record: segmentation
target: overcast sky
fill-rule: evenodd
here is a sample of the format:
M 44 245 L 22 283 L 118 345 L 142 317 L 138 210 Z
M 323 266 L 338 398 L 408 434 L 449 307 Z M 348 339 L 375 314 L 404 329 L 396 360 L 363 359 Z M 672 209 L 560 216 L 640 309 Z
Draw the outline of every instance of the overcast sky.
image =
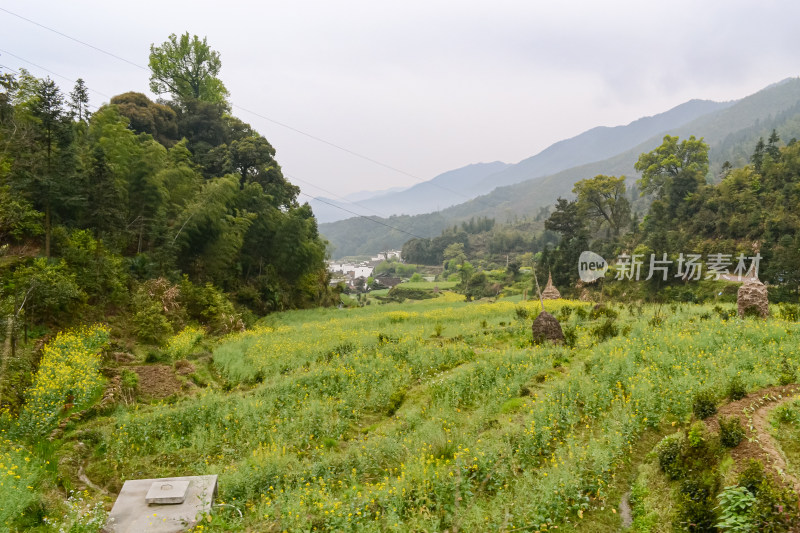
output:
M 276 148 L 278 162 L 306 194 L 329 196 L 359 191 L 410 185 L 466 164 L 499 160 L 514 163 L 592 127 L 618 125 L 664 111 L 690 99 L 732 100 L 753 93 L 769 84 L 800 73 L 800 2 L 715 0 L 654 2 L 639 1 L 401 1 L 213 1 L 71 1 L 1 0 L 0 7 L 145 67 L 151 43 L 161 44 L 171 33 L 189 32 L 204 37 L 222 56 L 222 79 L 230 91 L 235 114 L 256 127 Z M 148 93 L 148 72 L 1 11 L 0 64 L 45 77 L 43 67 L 71 80 L 82 77 L 90 88 L 93 105 L 130 90 Z M 364 160 L 243 111 L 251 110 L 404 172 L 397 172 Z M 51 74 L 67 93 L 73 84 Z

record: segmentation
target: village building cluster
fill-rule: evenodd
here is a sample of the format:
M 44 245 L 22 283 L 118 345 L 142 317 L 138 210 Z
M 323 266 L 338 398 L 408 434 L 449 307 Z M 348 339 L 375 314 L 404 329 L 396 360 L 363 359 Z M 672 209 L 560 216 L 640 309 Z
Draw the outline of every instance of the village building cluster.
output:
M 328 270 L 332 273 L 331 284 L 345 283 L 349 288 L 354 289 L 359 285 L 358 280 L 361 279 L 365 281 L 372 276 L 376 266 L 382 262 L 391 260 L 402 261 L 401 253 L 398 249 L 389 251 L 381 252 L 366 261 L 357 262 L 350 262 L 328 261 Z M 397 284 L 400 280 L 393 284 L 394 278 L 386 277 L 384 285 L 393 286 Z

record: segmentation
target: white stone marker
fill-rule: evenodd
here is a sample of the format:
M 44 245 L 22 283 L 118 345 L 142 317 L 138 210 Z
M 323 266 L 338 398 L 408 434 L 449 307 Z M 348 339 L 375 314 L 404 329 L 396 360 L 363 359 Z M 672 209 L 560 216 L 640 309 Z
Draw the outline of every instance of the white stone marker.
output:
M 156 479 L 130 480 L 125 482 L 111 511 L 105 529 L 110 533 L 177 533 L 195 526 L 204 513 L 210 513 L 217 490 L 217 475 L 212 475 L 201 476 L 179 477 Z

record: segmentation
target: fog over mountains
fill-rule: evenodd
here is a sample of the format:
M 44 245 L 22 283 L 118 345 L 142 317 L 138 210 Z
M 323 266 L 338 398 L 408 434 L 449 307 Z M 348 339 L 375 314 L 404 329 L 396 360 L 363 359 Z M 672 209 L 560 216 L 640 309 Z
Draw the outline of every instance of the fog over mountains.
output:
M 642 118 L 623 126 L 593 128 L 575 137 L 557 142 L 539 153 L 516 164 L 495 163 L 478 163 L 444 173 L 428 181 L 398 192 L 387 192 L 351 203 L 323 199 L 324 201 L 381 221 L 402 231 L 386 227 L 319 202 L 311 203 L 321 223 L 320 231 L 330 241 L 334 257 L 368 253 L 389 248 L 398 248 L 413 235 L 428 237 L 438 235 L 443 228 L 475 216 L 493 216 L 500 222 L 511 216 L 531 215 L 541 208 L 552 204 L 560 196 L 570 196 L 574 182 L 600 174 L 636 177 L 633 166 L 639 155 L 658 146 L 665 134 L 702 137 L 709 143 L 712 173 L 727 159 L 735 164 L 745 164 L 759 136 L 767 137 L 772 129 L 776 129 L 784 141 L 800 136 L 800 79 L 792 78 L 776 83 L 750 96 L 731 102 L 692 100 L 657 115 Z

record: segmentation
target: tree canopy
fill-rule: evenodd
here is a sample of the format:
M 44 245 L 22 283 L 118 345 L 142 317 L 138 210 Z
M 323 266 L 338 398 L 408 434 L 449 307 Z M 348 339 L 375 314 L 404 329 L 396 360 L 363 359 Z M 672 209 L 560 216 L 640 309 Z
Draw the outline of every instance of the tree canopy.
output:
M 220 53 L 211 49 L 205 37 L 201 40 L 197 35 L 190 36 L 187 32 L 179 36 L 171 34 L 167 41 L 158 46 L 150 45 L 149 67 L 151 71 L 150 88 L 155 94 L 170 94 L 176 102 L 185 102 L 191 99 L 226 105 L 229 94 L 218 75 L 221 68 Z
M 142 338 L 157 339 L 175 323 L 175 317 L 164 317 L 169 305 L 151 307 L 154 287 L 165 294 L 174 289 L 207 301 L 197 309 L 225 310 L 228 326 L 237 323 L 235 316 L 332 302 L 325 265 L 326 243 L 320 236 L 310 207 L 297 203 L 298 188 L 284 178 L 273 146 L 250 125 L 229 114 L 225 87 L 217 76 L 221 66 L 218 52 L 211 50 L 205 40 L 183 34 L 151 49 L 152 88 L 173 98 L 157 104 L 141 93 L 124 92 L 90 115 L 87 85 L 80 79 L 67 97 L 50 78 L 38 79 L 23 70 L 19 76 L 0 74 L 0 249 L 9 253 L 0 267 L 0 310 L 13 310 L 13 321 L 21 320 L 27 325 L 75 321 L 89 313 L 103 313 L 107 306 L 132 306 Z

